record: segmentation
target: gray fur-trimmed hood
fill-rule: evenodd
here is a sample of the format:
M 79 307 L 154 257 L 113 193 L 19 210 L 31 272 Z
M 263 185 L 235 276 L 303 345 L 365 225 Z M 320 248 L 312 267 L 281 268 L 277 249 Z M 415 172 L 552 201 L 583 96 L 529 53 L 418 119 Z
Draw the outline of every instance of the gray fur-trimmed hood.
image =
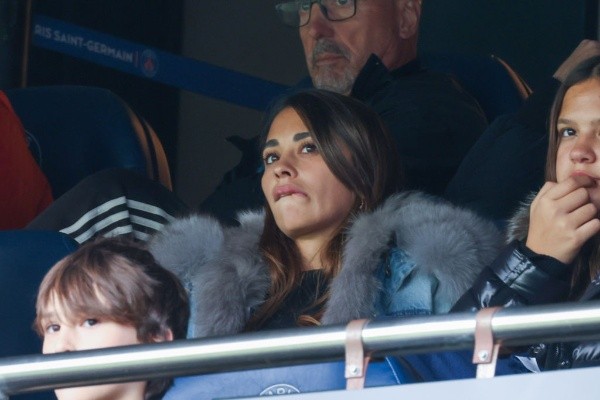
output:
M 350 227 L 344 251 L 341 272 L 332 280 L 330 297 L 322 320 L 324 324 L 344 323 L 357 318 L 369 318 L 382 285 L 376 275 L 376 269 L 389 248 L 390 239 L 394 238 L 397 245 L 410 255 L 416 265 L 434 275 L 440 283 L 437 294 L 452 303 L 469 288 L 481 269 L 492 262 L 502 245 L 502 236 L 492 223 L 466 210 L 453 206 L 442 200 L 417 192 L 407 192 L 390 197 L 378 210 L 360 215 Z M 239 333 L 243 329 L 253 310 L 262 303 L 269 287 L 268 267 L 258 252 L 258 242 L 262 232 L 264 216 L 262 212 L 246 212 L 239 215 L 240 227 L 224 227 L 212 217 L 195 215 L 174 221 L 152 239 L 148 246 L 158 262 L 178 275 L 191 295 L 192 309 L 192 336 L 199 337 Z

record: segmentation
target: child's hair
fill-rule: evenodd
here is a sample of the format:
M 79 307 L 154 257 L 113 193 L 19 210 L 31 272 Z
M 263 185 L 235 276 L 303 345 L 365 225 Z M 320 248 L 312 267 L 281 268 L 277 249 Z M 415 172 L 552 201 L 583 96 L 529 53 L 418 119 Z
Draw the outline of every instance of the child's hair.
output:
M 35 329 L 42 338 L 45 330 L 42 324 L 47 306 L 53 302 L 58 303 L 70 320 L 93 317 L 131 326 L 136 329 L 138 340 L 143 343 L 152 343 L 157 338 L 164 337 L 170 328 L 174 339 L 181 339 L 186 337 L 189 314 L 189 303 L 185 289 L 174 274 L 158 265 L 151 253 L 140 244 L 123 238 L 101 238 L 84 245 L 76 251 L 55 264 L 45 276 L 40 286 L 36 304 Z M 152 399 L 164 392 L 170 385 L 171 379 L 150 380 L 146 389 L 146 399 Z

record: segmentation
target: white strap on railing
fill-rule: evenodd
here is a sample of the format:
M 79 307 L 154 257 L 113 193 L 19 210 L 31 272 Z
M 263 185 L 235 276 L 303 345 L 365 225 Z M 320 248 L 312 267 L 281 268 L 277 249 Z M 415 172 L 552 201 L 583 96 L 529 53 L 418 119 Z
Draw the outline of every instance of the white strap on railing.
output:
M 347 324 L 346 328 L 345 353 L 345 377 L 347 380 L 346 390 L 355 390 L 362 389 L 364 386 L 367 368 L 370 358 L 370 354 L 365 355 L 362 338 L 363 329 L 369 321 L 366 319 L 354 320 Z
M 493 307 L 480 310 L 476 315 L 476 324 L 474 336 L 474 350 L 472 362 L 477 365 L 477 371 L 476 376 L 478 379 L 483 378 L 489 378 L 494 377 L 499 348 L 499 344 L 495 343 L 492 328 L 492 321 L 493 315 L 502 307 Z

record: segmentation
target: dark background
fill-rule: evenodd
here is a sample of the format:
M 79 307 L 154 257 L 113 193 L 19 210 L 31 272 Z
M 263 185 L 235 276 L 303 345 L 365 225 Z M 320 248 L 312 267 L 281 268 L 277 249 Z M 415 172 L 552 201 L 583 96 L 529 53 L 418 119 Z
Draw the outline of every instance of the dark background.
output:
M 178 124 L 178 90 L 167 86 L 91 63 L 32 46 L 30 50 L 28 82 L 29 86 L 56 84 L 90 85 L 109 88 L 127 101 L 136 110 L 149 120 L 159 136 L 169 159 L 174 160 L 176 156 L 175 150 Z M 143 0 L 42 0 L 34 2 L 33 12 L 59 19 L 121 38 L 158 48 L 178 55 L 181 50 L 181 20 L 183 0 L 153 1 Z
M 272 7 L 274 2 L 270 0 L 83 0 L 33 0 L 33 13 L 42 14 L 176 54 L 197 59 L 277 82 L 292 85 L 306 74 L 297 33 L 279 25 Z M 197 95 L 39 48 L 30 47 L 28 85 L 72 84 L 101 86 L 113 90 L 149 121 L 162 141 L 169 159 L 177 193 L 191 205 L 196 204 L 212 190 L 224 172 L 236 164 L 239 158 L 238 152 L 225 142 L 224 138 L 233 134 L 249 137 L 255 134 L 260 124 L 261 113 Z M 583 38 L 598 38 L 598 0 L 424 0 L 419 50 L 423 53 L 468 53 L 495 54 L 511 64 L 525 79 L 533 89 L 545 78 L 551 75 L 558 65 Z M 26 0 L 0 0 L 0 88 L 20 86 Z
M 443 52 L 495 54 L 511 64 L 525 79 L 533 89 L 546 77 L 550 76 L 562 61 L 583 38 L 597 39 L 598 31 L 598 1 L 577 0 L 424 0 L 420 42 L 420 50 L 426 52 Z

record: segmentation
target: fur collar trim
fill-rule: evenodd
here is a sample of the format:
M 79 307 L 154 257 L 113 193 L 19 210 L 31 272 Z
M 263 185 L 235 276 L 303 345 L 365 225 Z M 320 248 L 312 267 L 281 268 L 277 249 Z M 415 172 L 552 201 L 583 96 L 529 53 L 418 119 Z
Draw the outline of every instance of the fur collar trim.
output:
M 373 314 L 373 306 L 382 286 L 375 271 L 387 251 L 391 240 L 410 255 L 418 267 L 436 276 L 440 284 L 437 295 L 452 303 L 468 289 L 481 269 L 491 262 L 501 247 L 501 236 L 493 224 L 470 212 L 451 205 L 443 201 L 418 192 L 407 192 L 390 197 L 378 210 L 360 215 L 353 223 L 349 230 L 348 240 L 345 246 L 341 271 L 332 283 L 330 297 L 322 320 L 324 324 L 344 323 L 357 318 L 367 318 Z M 198 337 L 238 333 L 242 330 L 252 310 L 263 301 L 269 286 L 269 275 L 267 266 L 257 250 L 264 219 L 263 212 L 247 212 L 240 215 L 240 227 L 226 228 L 210 217 L 195 215 L 174 222 L 168 226 L 150 242 L 150 249 L 159 262 L 181 278 L 192 297 L 192 335 Z
M 507 235 L 506 240 L 508 244 L 516 240 L 525 242 L 528 233 L 530 212 L 531 204 L 538 192 L 531 192 L 520 204 L 517 210 L 509 220 L 507 228 Z
M 406 192 L 390 197 L 380 208 L 369 214 L 365 214 L 356 219 L 349 232 L 349 238 L 345 248 L 342 269 L 332 284 L 331 296 L 322 323 L 344 323 L 353 319 L 369 317 L 381 285 L 375 273 L 381 258 L 388 250 L 391 237 L 395 239 L 396 245 L 410 255 L 416 266 L 434 275 L 440 283 L 437 295 L 452 305 L 471 285 L 482 268 L 491 263 L 500 250 L 501 235 L 492 223 L 479 217 L 471 212 L 454 206 L 440 199 L 418 192 Z

